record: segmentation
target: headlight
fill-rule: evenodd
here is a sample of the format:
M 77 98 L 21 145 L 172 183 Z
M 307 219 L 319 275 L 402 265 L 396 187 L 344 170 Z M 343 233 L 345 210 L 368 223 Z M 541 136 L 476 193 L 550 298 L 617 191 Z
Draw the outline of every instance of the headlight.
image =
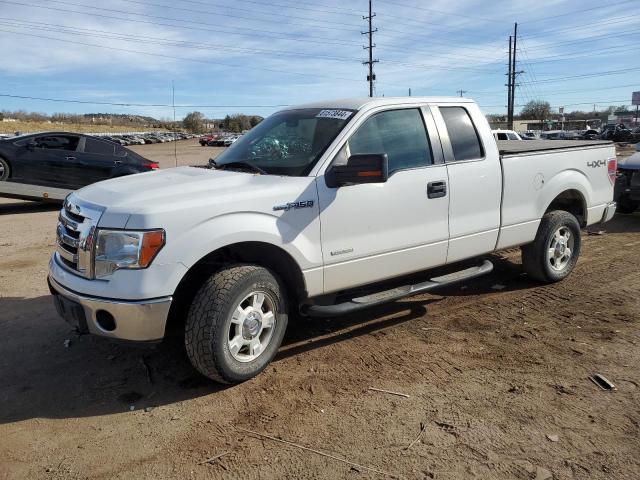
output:
M 165 230 L 137 231 L 109 230 L 98 229 L 95 256 L 95 278 L 102 278 L 110 275 L 118 269 L 142 269 L 148 267 L 165 243 Z

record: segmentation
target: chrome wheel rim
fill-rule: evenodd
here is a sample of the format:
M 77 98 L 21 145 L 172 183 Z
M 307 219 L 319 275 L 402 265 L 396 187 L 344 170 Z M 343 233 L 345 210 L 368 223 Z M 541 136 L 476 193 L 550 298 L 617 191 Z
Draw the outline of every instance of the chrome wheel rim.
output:
M 272 338 L 276 323 L 276 303 L 270 295 L 265 292 L 255 291 L 245 297 L 237 306 L 233 313 L 229 327 L 227 339 L 229 351 L 232 357 L 239 362 L 250 362 L 258 358 L 267 348 Z
M 5 171 L 5 167 L 3 163 L 4 162 L 0 162 L 0 180 L 4 180 L 6 169 Z
M 571 260 L 574 250 L 575 240 L 570 230 L 567 226 L 562 226 L 556 230 L 549 243 L 547 251 L 547 259 L 549 264 L 553 270 L 558 271 L 564 270 Z

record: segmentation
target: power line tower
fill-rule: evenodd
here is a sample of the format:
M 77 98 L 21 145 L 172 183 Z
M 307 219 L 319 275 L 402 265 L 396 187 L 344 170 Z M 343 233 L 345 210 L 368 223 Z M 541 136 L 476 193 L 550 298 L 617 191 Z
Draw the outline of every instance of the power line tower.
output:
M 362 48 L 369 51 L 369 57 L 368 61 L 364 61 L 362 65 L 368 65 L 369 73 L 368 71 L 367 80 L 369 83 L 369 97 L 373 97 L 373 84 L 376 79 L 372 66 L 380 61 L 377 59 L 373 60 L 373 50 L 376 46 L 373 42 L 373 34 L 379 30 L 377 29 L 373 29 L 372 21 L 376 14 L 372 12 L 372 0 L 369 0 L 369 16 L 363 16 L 363 20 L 368 20 L 368 31 L 360 32 L 364 35 L 368 35 L 369 45 Z
M 458 90 L 457 92 L 461 98 L 462 97 L 463 97 L 466 92 L 467 94 L 467 91 L 463 90 Z

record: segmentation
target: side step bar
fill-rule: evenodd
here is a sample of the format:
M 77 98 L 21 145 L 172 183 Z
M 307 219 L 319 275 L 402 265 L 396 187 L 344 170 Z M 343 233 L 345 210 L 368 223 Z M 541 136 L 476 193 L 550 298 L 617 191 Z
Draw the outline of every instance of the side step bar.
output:
M 493 265 L 489 260 L 485 260 L 481 265 L 465 269 L 460 271 L 434 278 L 424 282 L 412 285 L 407 285 L 355 298 L 349 301 L 337 304 L 329 305 L 309 305 L 303 308 L 302 313 L 311 317 L 329 317 L 351 313 L 360 310 L 414 295 L 427 292 L 437 288 L 450 285 L 454 283 L 471 279 L 490 273 L 493 269 Z

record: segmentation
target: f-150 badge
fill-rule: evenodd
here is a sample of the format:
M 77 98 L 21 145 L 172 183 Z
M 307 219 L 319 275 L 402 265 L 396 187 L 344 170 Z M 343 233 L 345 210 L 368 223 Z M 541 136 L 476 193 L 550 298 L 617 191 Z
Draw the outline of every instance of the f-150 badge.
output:
M 273 211 L 288 211 L 293 209 L 310 208 L 314 206 L 314 200 L 307 200 L 305 201 L 290 202 L 283 205 L 278 205 L 273 207 Z

